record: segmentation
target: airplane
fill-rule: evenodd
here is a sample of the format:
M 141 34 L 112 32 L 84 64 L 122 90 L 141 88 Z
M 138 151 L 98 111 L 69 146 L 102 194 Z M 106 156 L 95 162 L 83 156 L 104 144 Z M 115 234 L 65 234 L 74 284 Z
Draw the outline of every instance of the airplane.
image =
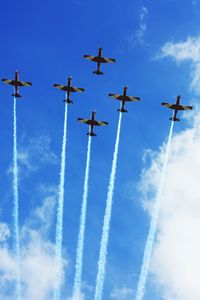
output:
M 98 51 L 98 56 L 84 55 L 84 58 L 95 62 L 97 63 L 97 70 L 92 72 L 97 75 L 103 75 L 103 72 L 101 72 L 100 67 L 101 63 L 112 63 L 116 62 L 116 60 L 112 58 L 106 58 L 102 56 L 102 49 L 104 48 L 99 48 Z
M 54 87 L 64 91 L 66 91 L 67 98 L 62 101 L 69 104 L 71 103 L 72 105 L 73 101 L 70 98 L 70 93 L 73 92 L 84 92 L 84 88 L 80 88 L 74 87 L 71 86 L 72 77 L 69 77 L 68 80 L 68 84 L 66 85 L 55 84 L 53 85 Z
M 180 100 L 181 96 L 179 95 L 178 95 L 176 100 L 176 104 L 173 104 L 162 102 L 161 105 L 174 110 L 174 113 L 173 118 L 172 116 L 169 120 L 175 121 L 179 121 L 181 120 L 177 118 L 177 114 L 179 110 L 191 110 L 194 108 L 191 106 L 186 106 L 180 105 Z
M 6 79 L 2 79 L 2 82 L 8 84 L 13 85 L 15 89 L 15 93 L 11 95 L 14 97 L 19 98 L 23 97 L 19 94 L 19 87 L 28 86 L 32 86 L 32 83 L 30 82 L 20 81 L 19 78 L 19 71 L 16 71 L 15 74 L 15 79 L 13 80 Z
M 108 122 L 103 121 L 99 121 L 95 120 L 95 117 L 96 111 L 93 111 L 92 114 L 91 119 L 78 118 L 77 120 L 82 123 L 84 123 L 90 125 L 90 132 L 87 133 L 87 135 L 93 136 L 97 136 L 94 132 L 94 130 L 93 132 L 94 126 L 101 126 L 108 125 Z
M 122 112 L 128 112 L 124 107 L 126 102 L 133 102 L 138 101 L 141 99 L 138 97 L 133 96 L 129 96 L 128 97 L 127 92 L 128 87 L 126 85 L 123 90 L 123 95 L 117 94 L 115 94 L 109 93 L 108 96 L 116 99 L 122 101 L 122 105 L 120 109 L 117 109 L 117 111 Z

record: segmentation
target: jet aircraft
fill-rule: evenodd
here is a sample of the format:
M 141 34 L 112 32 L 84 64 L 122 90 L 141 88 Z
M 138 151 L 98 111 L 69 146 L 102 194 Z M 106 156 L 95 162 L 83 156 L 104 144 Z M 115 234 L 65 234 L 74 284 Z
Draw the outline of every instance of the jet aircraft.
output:
M 13 85 L 15 89 L 15 93 L 11 95 L 17 98 L 21 98 L 22 97 L 19 93 L 19 87 L 28 86 L 32 86 L 32 83 L 30 82 L 20 81 L 19 78 L 19 71 L 16 71 L 15 74 L 15 79 L 13 80 L 6 79 L 2 79 L 2 82 L 8 84 Z
M 66 97 L 67 95 L 66 99 L 63 100 L 63 102 L 68 103 L 68 104 L 73 103 L 73 102 L 70 97 L 70 93 L 73 92 L 84 92 L 84 88 L 80 88 L 74 87 L 71 86 L 72 77 L 69 77 L 68 80 L 68 84 L 66 85 L 54 84 L 54 87 L 64 91 L 66 92 Z
M 90 132 L 87 133 L 87 135 L 93 136 L 97 136 L 96 135 L 93 130 L 94 128 L 94 126 L 101 126 L 108 125 L 108 122 L 103 121 L 99 121 L 95 120 L 95 117 L 96 111 L 93 111 L 92 114 L 91 119 L 78 118 L 77 120 L 82 123 L 84 123 L 90 125 Z
M 128 112 L 124 107 L 126 102 L 133 102 L 138 101 L 141 99 L 138 97 L 133 96 L 129 96 L 128 97 L 127 92 L 128 87 L 126 86 L 125 86 L 123 91 L 123 95 L 117 94 L 115 94 L 109 93 L 108 96 L 116 99 L 122 101 L 122 105 L 120 109 L 119 109 L 116 111 L 123 112 Z
M 98 51 L 98 56 L 84 55 L 84 58 L 95 62 L 97 63 L 97 70 L 95 71 L 93 71 L 93 73 L 99 75 L 103 75 L 103 72 L 101 72 L 100 67 L 101 63 L 114 63 L 116 60 L 112 58 L 106 58 L 102 56 L 102 49 L 104 48 L 99 48 Z
M 194 108 L 191 106 L 186 106 L 180 105 L 180 100 L 181 96 L 179 95 L 178 94 L 177 99 L 175 104 L 173 104 L 162 102 L 161 105 L 174 110 L 174 113 L 173 118 L 172 116 L 169 120 L 175 121 L 179 121 L 181 120 L 177 118 L 177 114 L 179 110 L 191 110 Z

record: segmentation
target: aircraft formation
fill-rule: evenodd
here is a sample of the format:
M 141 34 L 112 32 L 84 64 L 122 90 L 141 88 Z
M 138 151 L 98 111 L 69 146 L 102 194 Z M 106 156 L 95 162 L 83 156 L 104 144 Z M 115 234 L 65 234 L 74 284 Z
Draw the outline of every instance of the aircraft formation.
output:
M 122 95 L 118 94 L 109 93 L 108 96 L 120 101 L 122 102 L 121 107 L 117 111 L 122 113 L 129 111 L 125 109 L 126 102 L 131 102 L 140 101 L 140 97 L 132 96 L 127 95 L 127 91 L 128 87 L 124 86 Z M 68 79 L 67 85 L 55 84 L 53 86 L 65 92 L 67 97 L 62 101 L 66 104 L 72 104 L 73 102 L 71 99 L 71 93 L 78 92 L 84 92 L 85 90 L 84 88 L 72 87 L 72 79 L 71 75 Z M 92 72 L 97 75 L 103 75 L 103 73 L 100 69 L 102 63 L 114 63 L 117 61 L 113 58 L 107 58 L 102 56 L 102 48 L 98 48 L 98 56 L 87 55 L 83 55 L 84 58 L 92 61 L 97 63 L 97 70 Z M 172 103 L 162 102 L 161 105 L 168 108 L 174 110 L 173 118 L 168 119 L 175 122 L 181 120 L 177 116 L 178 111 L 187 110 L 192 110 L 194 107 L 186 105 L 186 106 L 180 104 L 181 95 L 177 95 L 176 103 Z M 15 71 L 15 79 L 2 79 L 2 82 L 11 85 L 15 87 L 15 93 L 11 95 L 17 98 L 23 97 L 19 93 L 19 87 L 32 86 L 33 83 L 19 80 L 19 71 Z M 86 134 L 92 136 L 97 136 L 94 132 L 94 126 L 101 126 L 108 125 L 108 122 L 95 120 L 96 111 L 94 110 L 92 113 L 91 119 L 79 118 L 77 120 L 82 123 L 84 123 L 90 126 L 90 131 Z
M 107 212 L 107 204 L 106 205 L 105 218 L 103 228 L 109 227 L 109 221 L 107 226 L 107 220 L 110 218 L 112 205 L 112 197 L 114 189 L 114 184 L 116 167 L 117 163 L 117 155 L 119 142 L 120 130 L 118 129 L 116 139 L 115 149 L 113 158 L 112 167 L 109 185 L 109 188 L 112 187 L 112 192 L 108 193 L 109 197 L 107 198 L 108 208 L 110 207 L 110 211 Z M 119 124 L 121 124 L 121 113 L 127 113 L 128 111 L 125 107 L 127 102 L 135 102 L 140 101 L 140 97 L 135 96 L 131 96 L 127 94 L 128 87 L 124 86 L 122 93 L 123 94 L 109 93 L 108 96 L 116 100 L 121 101 L 121 107 L 116 110 L 120 113 L 119 118 Z M 71 93 L 75 93 L 77 92 L 81 93 L 85 91 L 85 89 L 80 87 L 76 87 L 72 85 L 72 77 L 70 76 L 67 80 L 66 84 L 61 84 L 57 83 L 53 84 L 53 87 L 65 92 L 65 98 L 63 101 L 65 105 L 73 104 L 71 97 Z M 92 110 L 91 118 L 78 117 L 77 120 L 79 122 L 88 125 L 90 129 L 87 135 L 92 137 L 97 135 L 94 131 L 95 126 L 107 126 L 109 122 L 105 121 L 100 121 L 95 119 L 96 114 L 96 110 Z M 162 102 L 161 105 L 168 108 L 172 109 L 174 111 L 173 116 L 168 119 L 173 122 L 180 121 L 177 116 L 178 112 L 184 110 L 192 110 L 194 107 L 186 105 L 181 105 L 180 102 L 181 97 L 182 96 L 178 95 L 175 103 Z M 14 86 L 14 94 L 11 95 L 17 99 L 22 97 L 19 92 L 20 87 L 25 87 L 32 86 L 32 82 L 21 81 L 19 77 L 19 71 L 15 71 L 15 77 L 13 80 L 7 79 L 2 79 L 2 82 Z M 102 48 L 99 48 L 97 56 L 88 55 L 84 55 L 84 58 L 92 61 L 97 63 L 97 70 L 93 71 L 94 74 L 99 75 L 104 75 L 100 68 L 102 63 L 114 63 L 117 61 L 113 58 L 106 58 L 102 56 Z M 99 285 L 98 278 L 101 278 L 102 274 L 104 274 L 105 268 L 105 263 L 98 263 L 98 270 L 96 287 L 95 292 L 95 299 L 100 299 L 96 296 L 96 292 L 99 296 L 102 292 L 101 284 Z M 106 255 L 102 258 L 101 252 L 102 253 L 101 249 L 107 247 L 108 240 L 108 236 L 103 231 L 102 235 L 102 239 L 100 247 L 100 250 L 99 262 L 106 261 Z M 62 185 L 64 182 L 65 171 L 63 165 L 64 167 L 65 156 L 62 151 L 61 169 L 60 178 L 60 187 L 62 190 Z M 62 255 L 60 249 L 60 245 L 57 241 L 57 235 L 56 237 L 56 249 L 58 250 L 55 255 L 59 260 Z M 64 194 L 59 199 L 58 203 L 58 207 L 62 207 L 63 200 Z M 58 214 L 58 219 L 60 223 L 58 221 L 57 227 L 60 231 L 59 223 L 60 225 L 62 222 L 62 215 L 61 218 Z M 60 293 L 58 283 L 58 288 L 56 285 L 56 293 Z M 87 161 L 86 167 L 89 170 L 89 160 L 87 157 L 88 163 Z M 66 132 L 63 137 L 63 141 L 66 140 Z M 88 138 L 88 146 L 91 140 L 92 139 Z M 83 231 L 83 235 L 82 239 L 84 240 L 84 229 Z M 62 234 L 62 227 L 61 229 L 60 237 Z M 85 225 L 83 220 L 83 227 Z M 81 273 L 81 266 L 79 272 Z M 17 215 L 16 219 L 19 217 Z M 59 239 L 62 241 L 62 238 Z M 171 127 L 173 127 L 173 123 Z M 118 128 L 122 125 L 118 126 Z M 67 122 L 63 123 L 66 124 Z

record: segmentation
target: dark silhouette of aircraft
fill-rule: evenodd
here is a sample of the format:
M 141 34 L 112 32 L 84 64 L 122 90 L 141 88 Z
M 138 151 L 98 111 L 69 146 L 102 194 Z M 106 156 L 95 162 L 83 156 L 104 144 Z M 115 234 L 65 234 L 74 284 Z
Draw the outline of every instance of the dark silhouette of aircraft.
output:
M 108 125 L 108 122 L 103 121 L 99 121 L 95 120 L 95 117 L 96 111 L 93 111 L 92 114 L 91 119 L 79 118 L 77 120 L 82 123 L 88 124 L 90 127 L 90 132 L 87 133 L 87 135 L 93 136 L 97 136 L 96 135 L 93 130 L 94 130 L 94 126 L 101 126 Z
M 70 98 L 70 93 L 73 92 L 84 92 L 84 88 L 80 88 L 74 87 L 71 86 L 72 77 L 69 77 L 68 80 L 68 84 L 66 85 L 55 84 L 53 85 L 54 87 L 64 91 L 66 92 L 66 97 L 67 95 L 66 99 L 65 99 L 62 101 L 69 104 L 71 103 L 72 105 L 73 101 Z
M 84 58 L 95 62 L 97 63 L 97 70 L 95 71 L 93 71 L 93 73 L 99 75 L 103 75 L 103 72 L 101 72 L 100 67 L 101 63 L 114 63 L 116 60 L 112 58 L 106 58 L 102 56 L 102 49 L 104 48 L 99 48 L 98 51 L 98 56 L 84 55 Z
M 2 79 L 2 82 L 10 85 L 14 86 L 15 90 L 15 93 L 11 95 L 17 98 L 21 98 L 22 97 L 19 93 L 19 87 L 30 86 L 32 86 L 32 83 L 30 82 L 20 81 L 19 78 L 19 71 L 16 71 L 15 74 L 15 79 L 13 80 L 6 79 Z
M 172 116 L 169 120 L 175 121 L 179 121 L 181 120 L 177 118 L 177 114 L 179 110 L 191 110 L 194 108 L 191 106 L 186 106 L 180 105 L 180 100 L 181 96 L 179 95 L 178 94 L 176 101 L 176 102 L 177 103 L 173 104 L 162 102 L 161 105 L 174 110 L 174 113 L 173 118 Z
M 122 105 L 120 109 L 119 109 L 116 111 L 123 112 L 128 112 L 124 107 L 126 102 L 133 102 L 138 101 L 141 99 L 138 97 L 133 96 L 129 96 L 128 97 L 127 92 L 128 87 L 126 86 L 125 85 L 123 92 L 123 94 L 122 95 L 118 94 L 113 94 L 109 93 L 108 96 L 116 99 L 122 101 Z

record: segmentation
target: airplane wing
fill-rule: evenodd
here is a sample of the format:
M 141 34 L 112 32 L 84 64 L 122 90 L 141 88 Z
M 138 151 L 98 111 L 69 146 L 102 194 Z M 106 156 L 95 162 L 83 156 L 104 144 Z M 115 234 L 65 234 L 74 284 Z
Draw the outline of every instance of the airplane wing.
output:
M 194 108 L 191 106 L 187 106 L 179 105 L 178 111 L 179 110 L 191 110 Z
M 61 89 L 59 90 L 67 91 L 68 89 L 69 88 L 65 85 L 56 84 L 52 85 L 56 88 Z
M 78 121 L 82 123 L 84 123 L 90 125 L 91 124 L 91 120 L 83 118 L 77 118 Z
M 33 84 L 31 82 L 19 81 L 12 80 L 6 79 L 2 79 L 2 83 L 3 82 L 7 84 L 21 86 L 30 86 Z
M 32 86 L 32 83 L 30 82 L 21 81 L 17 81 L 17 85 L 20 86 Z
M 132 102 L 137 101 L 141 100 L 140 99 L 139 97 L 131 96 L 126 96 L 127 98 L 126 102 L 127 101 L 134 101 Z
M 116 62 L 116 60 L 112 58 L 109 58 L 101 57 L 100 60 L 101 63 L 112 63 Z
M 70 92 L 84 92 L 85 89 L 84 88 L 70 87 Z
M 96 121 L 95 119 L 94 124 L 94 126 L 103 126 L 108 125 L 108 122 L 102 121 Z
M 98 121 L 94 120 L 93 123 L 94 126 L 101 126 L 108 125 L 108 122 L 100 121 Z M 82 123 L 84 123 L 90 125 L 92 124 L 90 123 L 92 123 L 90 119 L 78 118 L 77 120 Z
M 122 100 L 122 95 L 118 94 L 115 94 L 109 93 L 108 96 L 119 100 Z
M 177 108 L 176 104 L 172 104 L 163 102 L 160 104 L 168 108 L 173 109 L 177 109 Z M 178 110 L 191 110 L 194 108 L 191 106 L 187 106 L 179 105 L 178 108 Z
M 98 62 L 98 57 L 89 55 L 84 55 L 84 58 L 92 61 Z
M 118 94 L 109 94 L 107 95 L 118 100 L 124 101 L 122 100 L 129 101 L 134 101 L 132 102 L 136 101 L 138 101 L 141 99 L 138 97 L 131 96 L 127 96 L 123 97 L 125 96 Z
M 84 58 L 95 62 L 104 63 L 114 63 L 116 60 L 112 58 L 110 58 L 100 57 L 100 58 L 96 56 L 86 55 L 84 55 Z
M 173 104 L 162 102 L 161 105 L 171 109 L 176 109 L 176 104 Z

